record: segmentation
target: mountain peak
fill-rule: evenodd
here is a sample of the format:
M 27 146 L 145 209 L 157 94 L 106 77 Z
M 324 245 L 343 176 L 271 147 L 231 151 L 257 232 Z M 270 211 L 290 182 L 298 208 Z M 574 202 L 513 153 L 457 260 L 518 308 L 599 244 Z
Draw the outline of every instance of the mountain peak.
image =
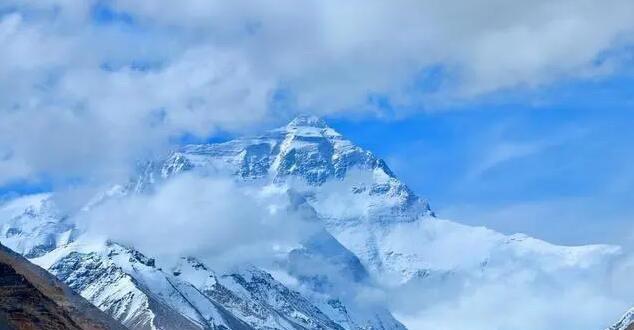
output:
M 286 127 L 289 128 L 309 127 L 320 128 L 329 128 L 325 121 L 321 118 L 317 116 L 311 115 L 299 115 L 293 119 Z

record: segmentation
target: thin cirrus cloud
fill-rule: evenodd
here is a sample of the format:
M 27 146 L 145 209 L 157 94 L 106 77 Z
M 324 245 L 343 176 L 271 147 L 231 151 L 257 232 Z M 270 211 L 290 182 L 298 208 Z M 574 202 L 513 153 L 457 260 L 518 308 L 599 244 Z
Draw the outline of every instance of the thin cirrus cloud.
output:
M 233 1 L 77 2 L 52 0 L 38 3 L 6 2 L 1 8 L 0 97 L 0 154 L 11 156 L 0 159 L 0 184 L 40 175 L 55 177 L 108 178 L 124 176 L 136 159 L 166 147 L 174 136 L 185 134 L 208 136 L 223 130 L 237 130 L 277 122 L 295 112 L 310 112 L 326 115 L 371 114 L 383 111 L 375 97 L 388 100 L 393 111 L 444 108 L 453 102 L 465 102 L 503 90 L 533 88 L 563 79 L 589 78 L 612 73 L 624 64 L 623 53 L 633 41 L 625 37 L 634 30 L 634 4 L 630 1 L 470 1 L 332 1 L 280 2 L 267 6 L 247 0 Z M 430 90 L 424 77 L 430 69 L 441 72 Z
M 585 129 L 577 127 L 561 127 L 559 132 L 552 134 L 544 134 L 540 137 L 532 137 L 527 141 L 509 139 L 504 137 L 502 133 L 497 136 L 492 137 L 493 141 L 485 149 L 479 159 L 475 160 L 465 176 L 467 180 L 474 180 L 484 175 L 499 166 L 528 157 L 537 156 L 546 151 L 571 143 L 572 140 L 583 137 L 588 134 Z M 493 132 L 498 132 L 500 129 L 493 128 Z M 501 130 L 507 130 L 507 128 Z

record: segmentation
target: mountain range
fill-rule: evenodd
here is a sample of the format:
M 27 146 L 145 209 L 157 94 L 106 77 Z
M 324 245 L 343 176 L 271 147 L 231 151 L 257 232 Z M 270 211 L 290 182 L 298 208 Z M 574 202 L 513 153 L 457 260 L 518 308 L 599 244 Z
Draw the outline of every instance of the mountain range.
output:
M 620 247 L 609 245 L 560 246 L 521 234 L 507 235 L 482 227 L 472 227 L 439 218 L 426 200 L 418 196 L 392 172 L 384 161 L 346 139 L 319 118 L 301 115 L 285 126 L 257 136 L 240 138 L 222 143 L 184 145 L 162 157 L 140 163 L 137 173 L 128 182 L 117 183 L 86 201 L 80 209 L 70 212 L 60 206 L 54 193 L 20 196 L 0 204 L 0 242 L 47 270 L 101 310 L 130 329 L 294 329 L 399 330 L 407 328 L 393 315 L 391 304 L 385 293 L 419 290 L 429 296 L 418 305 L 434 304 L 433 300 L 484 283 L 494 283 L 521 276 L 532 281 L 542 280 L 556 287 L 564 287 L 572 277 L 591 284 L 601 282 L 607 268 L 624 253 Z M 282 201 L 267 209 L 288 221 L 280 226 L 302 229 L 291 243 L 276 249 L 277 253 L 264 264 L 253 261 L 217 266 L 208 254 L 189 249 L 178 255 L 166 255 L 128 236 L 111 235 L 109 231 L 96 235 L 91 214 L 128 201 L 157 195 L 167 186 L 186 177 L 183 185 L 194 193 L 207 178 L 230 180 L 232 187 L 257 201 L 273 196 Z M 630 313 L 610 329 L 626 329 L 634 320 Z M 201 239 L 197 228 L 181 240 Z M 144 224 L 149 236 L 154 232 L 152 221 Z M 223 215 L 203 214 L 211 223 Z M 234 212 L 242 212 L 239 203 Z

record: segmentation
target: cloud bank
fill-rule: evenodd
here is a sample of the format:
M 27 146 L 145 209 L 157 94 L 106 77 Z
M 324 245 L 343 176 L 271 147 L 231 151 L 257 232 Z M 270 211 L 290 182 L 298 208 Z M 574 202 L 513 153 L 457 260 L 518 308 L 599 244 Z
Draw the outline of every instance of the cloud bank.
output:
M 235 183 L 227 178 L 203 177 L 192 174 L 184 174 L 165 183 L 155 193 L 126 196 L 122 198 L 111 198 L 87 211 L 79 212 L 76 216 L 75 222 L 87 231 L 86 237 L 89 241 L 109 239 L 132 246 L 147 254 L 170 260 L 183 256 L 195 256 L 207 261 L 216 268 L 225 269 L 236 265 L 253 264 L 270 265 L 280 257 L 285 257 L 290 250 L 300 247 L 301 243 L 321 228 L 318 223 L 309 221 L 300 211 L 293 211 L 288 195 L 281 189 L 268 188 L 257 190 Z
M 505 329 L 523 330 L 548 329 L 605 329 L 615 322 L 631 303 L 624 295 L 610 291 L 604 282 L 578 278 L 562 274 L 557 282 L 542 278 L 535 278 L 533 274 L 519 273 L 509 278 L 465 284 L 456 292 L 447 291 L 433 295 L 433 290 L 415 290 L 411 287 L 406 288 L 410 291 L 407 295 L 398 296 L 400 300 L 393 307 L 398 318 L 411 329 L 440 329 L 455 330 L 468 328 L 476 330 Z M 420 297 L 429 296 L 431 291 L 435 301 Z M 414 298 L 408 301 L 403 298 Z
M 156 152 L 184 133 L 204 137 L 222 130 L 235 130 L 285 118 L 298 111 L 323 114 L 378 113 L 387 103 L 393 109 L 428 109 L 435 104 L 469 99 L 507 89 L 538 87 L 555 81 L 608 74 L 630 59 L 627 51 L 634 26 L 634 4 L 630 1 L 563 0 L 553 1 L 410 1 L 280 1 L 267 5 L 247 0 L 231 1 L 84 1 L 49 0 L 32 3 L 5 1 L 0 7 L 0 119 L 0 184 L 39 176 L 93 178 L 122 177 L 140 155 Z

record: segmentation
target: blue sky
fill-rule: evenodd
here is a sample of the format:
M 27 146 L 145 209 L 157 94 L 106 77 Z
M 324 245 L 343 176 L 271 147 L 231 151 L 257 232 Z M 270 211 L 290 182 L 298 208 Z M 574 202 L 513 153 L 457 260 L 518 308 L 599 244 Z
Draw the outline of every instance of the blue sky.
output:
M 634 4 L 628 0 L 610 2 L 590 1 L 583 6 L 572 0 L 523 2 L 487 1 L 393 1 L 306 1 L 300 5 L 290 0 L 270 9 L 242 0 L 223 3 L 211 1 L 156 2 L 98 1 L 74 2 L 53 0 L 35 4 L 10 1 L 0 5 L 0 136 L 0 194 L 26 193 L 121 180 L 129 175 L 136 160 L 163 151 L 176 141 L 214 140 L 279 125 L 299 112 L 323 116 L 347 137 L 384 158 L 400 177 L 422 196 L 427 197 L 439 215 L 470 224 L 489 226 L 504 232 L 523 232 L 563 244 L 606 242 L 630 244 L 634 181 L 632 137 L 634 81 L 633 62 Z
M 634 137 L 632 126 L 634 122 L 634 79 L 626 75 L 591 81 L 575 82 L 554 86 L 519 97 L 500 96 L 494 101 L 463 105 L 455 111 L 444 111 L 391 120 L 335 120 L 332 125 L 357 143 L 386 159 L 395 172 L 419 194 L 427 198 L 440 216 L 475 225 L 484 225 L 507 233 L 522 232 L 562 244 L 610 242 L 627 244 L 632 238 L 634 207 L 634 150 L 630 147 Z

